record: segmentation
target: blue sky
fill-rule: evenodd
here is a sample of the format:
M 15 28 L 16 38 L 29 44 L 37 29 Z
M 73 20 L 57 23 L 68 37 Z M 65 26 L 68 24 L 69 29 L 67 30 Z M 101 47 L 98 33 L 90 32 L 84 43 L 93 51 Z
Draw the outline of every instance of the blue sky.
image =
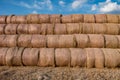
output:
M 19 15 L 32 14 L 30 13 L 39 14 L 79 14 L 77 13 L 82 14 L 92 14 L 105 13 L 109 13 L 120 14 L 120 0 L 0 0 L 0 15 L 8 15 L 12 14 Z

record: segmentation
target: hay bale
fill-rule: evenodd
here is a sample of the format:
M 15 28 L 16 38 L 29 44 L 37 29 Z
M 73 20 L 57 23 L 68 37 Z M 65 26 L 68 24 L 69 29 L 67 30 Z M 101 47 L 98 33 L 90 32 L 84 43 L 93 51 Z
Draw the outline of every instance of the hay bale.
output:
M 46 14 L 40 14 L 38 16 L 39 18 L 39 22 L 42 23 L 50 23 L 50 15 Z
M 107 30 L 107 26 L 104 24 L 98 23 L 94 23 L 92 24 L 93 30 L 93 34 L 106 34 Z
M 61 67 L 66 66 L 70 66 L 70 50 L 67 48 L 60 48 L 62 49 L 58 48 L 56 49 L 55 50 L 55 62 L 56 66 L 60 66 Z
M 63 48 L 70 48 L 73 47 L 71 48 L 76 47 L 76 45 L 75 40 L 73 35 L 60 35 L 58 40 L 59 46 L 56 47 Z
M 19 24 L 17 29 L 17 33 L 20 34 L 28 34 L 28 30 L 29 28 L 28 24 Z
M 0 24 L 0 34 L 4 34 L 4 29 L 6 25 L 7 24 Z
M 83 15 L 81 14 L 72 14 L 72 22 L 76 23 L 83 22 Z
M 38 58 L 39 54 L 39 49 L 35 48 L 25 48 L 24 53 L 23 51 L 22 59 L 23 65 L 28 66 L 37 66 L 38 60 L 39 56 Z
M 54 33 L 55 34 L 67 34 L 67 28 L 66 24 L 61 24 L 57 23 L 59 24 L 55 24 Z
M 120 24 L 120 15 L 118 15 L 119 21 Z
M 46 35 L 47 33 L 47 24 L 41 24 L 40 33 L 42 35 Z
M 117 15 L 111 14 L 107 14 L 107 22 L 110 23 L 118 23 L 119 22 L 118 18 L 119 19 Z
M 95 17 L 96 23 L 106 23 L 107 22 L 107 18 L 106 14 L 95 14 Z
M 47 24 L 47 27 L 46 34 L 51 34 L 49 35 L 54 34 L 54 24 Z
M 86 63 L 87 61 L 86 65 L 87 63 L 87 68 L 94 68 L 95 66 L 95 58 L 94 49 L 92 48 L 86 48 L 85 51 L 87 56 L 87 60 Z
M 29 24 L 28 27 L 28 33 L 31 34 L 39 34 L 40 32 L 40 28 L 41 28 L 40 24 Z
M 17 32 L 17 28 L 18 24 L 7 24 L 5 28 L 5 34 L 16 34 Z
M 50 23 L 60 23 L 61 21 L 61 14 L 54 14 L 50 15 Z
M 107 35 L 103 36 L 105 37 L 105 47 L 108 48 L 118 48 L 118 40 L 116 36 L 112 35 Z
M 0 35 L 0 47 L 6 47 L 6 43 L 5 39 L 6 35 Z
M 103 51 L 99 48 L 94 48 L 95 60 L 95 67 L 98 68 L 104 68 L 105 63 L 105 59 Z
M 19 36 L 18 39 L 17 46 L 20 47 L 31 47 L 32 46 L 31 43 L 32 35 L 25 35 L 23 34 Z
M 31 44 L 33 48 L 37 48 L 46 47 L 47 39 L 46 41 L 46 36 L 44 35 L 32 35 Z
M 76 46 L 78 48 L 84 48 L 88 47 L 89 40 L 88 35 L 84 34 L 75 34 Z
M 22 62 L 22 56 L 24 49 L 25 48 L 20 47 L 22 48 L 15 48 L 14 54 L 12 62 L 13 67 L 14 66 L 19 66 L 23 65 Z
M 19 24 L 23 24 L 27 23 L 26 16 L 18 15 L 16 17 L 16 23 Z
M 83 23 L 79 23 L 79 34 L 82 34 L 83 32 Z
M 0 16 L 0 24 L 5 24 L 6 22 L 6 20 L 7 16 L 3 15 L 4 16 Z
M 39 15 L 37 14 L 30 14 L 26 16 L 27 22 L 28 23 L 40 23 Z
M 11 23 L 15 24 L 16 22 L 16 16 L 15 15 L 11 17 Z
M 71 66 L 74 67 L 78 66 L 81 67 L 85 67 L 86 65 L 86 58 L 87 60 L 86 55 L 83 49 L 77 48 L 70 48 L 71 56 Z
M 93 14 L 84 14 L 84 22 L 87 23 L 95 23 L 95 18 Z
M 54 48 L 41 48 L 40 51 L 39 57 L 38 66 L 45 67 L 51 66 L 55 66 L 55 65 L 54 61 L 55 63 L 54 58 Z
M 89 39 L 90 41 L 88 45 L 90 46 L 88 47 L 97 48 L 104 48 L 104 43 L 105 45 L 104 41 L 104 37 L 102 35 L 94 34 L 89 34 L 88 37 L 89 35 Z
M 77 33 L 75 34 L 81 33 L 78 31 L 80 31 L 79 27 L 80 29 L 79 24 L 80 23 L 68 23 L 66 24 L 67 26 L 67 33 L 70 34 L 74 34 Z
M 11 22 L 11 20 L 12 16 L 15 16 L 13 15 L 9 15 L 11 16 L 7 16 L 6 21 L 7 24 L 10 24 Z
M 61 19 L 62 21 L 62 23 L 72 23 L 72 15 L 62 15 Z
M 8 48 L 0 48 L 0 66 L 4 66 L 6 61 L 5 62 L 5 58 Z
M 102 49 L 104 53 L 105 57 L 105 67 L 112 68 L 118 67 L 120 64 L 120 54 L 117 49 Z
M 89 34 L 87 33 L 92 34 L 93 34 L 93 28 L 91 23 L 84 23 L 82 24 L 83 28 L 82 26 L 83 30 L 82 32 L 85 34 Z
M 106 32 L 107 34 L 118 35 L 119 33 L 119 28 L 117 24 L 105 24 L 107 27 L 107 31 Z

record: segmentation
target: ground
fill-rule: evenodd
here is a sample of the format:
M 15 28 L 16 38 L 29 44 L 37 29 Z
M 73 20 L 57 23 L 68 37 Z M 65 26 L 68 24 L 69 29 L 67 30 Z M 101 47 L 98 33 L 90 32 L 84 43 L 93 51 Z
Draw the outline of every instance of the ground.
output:
M 105 69 L 98 69 L 92 68 L 88 69 L 84 68 L 80 68 L 76 67 L 77 68 L 61 67 L 34 67 L 36 66 L 32 67 L 12 67 L 4 66 L 0 66 L 0 80 L 120 80 L 120 70 L 119 68 L 113 69 L 103 68 Z

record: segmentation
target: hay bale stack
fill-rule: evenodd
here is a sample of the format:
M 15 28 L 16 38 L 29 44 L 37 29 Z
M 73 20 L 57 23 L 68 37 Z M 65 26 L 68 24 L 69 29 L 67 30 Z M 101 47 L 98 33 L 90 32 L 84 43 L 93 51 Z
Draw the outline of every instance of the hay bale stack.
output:
M 6 22 L 6 20 L 7 16 L 3 15 L 4 16 L 0 16 L 0 24 L 5 24 Z
M 46 14 L 39 14 L 38 16 L 40 23 L 50 23 L 50 15 Z
M 54 48 L 41 48 L 40 50 L 39 57 L 38 66 L 45 67 L 51 66 L 55 66 L 55 62 L 54 64 L 55 60 L 54 62 L 55 58 L 54 54 L 55 56 L 54 52 Z
M 89 39 L 90 41 L 88 45 L 90 46 L 88 47 L 97 48 L 103 48 L 104 46 L 104 37 L 102 35 L 94 34 L 89 34 L 88 37 L 89 35 Z
M 24 53 L 23 51 L 22 59 L 23 65 L 28 66 L 37 66 L 38 60 L 39 56 L 38 58 L 39 54 L 39 49 L 35 48 L 25 48 Z
M 105 57 L 105 67 L 112 68 L 118 67 L 120 64 L 120 54 L 117 49 L 102 49 L 104 53 Z
M 0 48 L 0 66 L 4 66 L 6 61 L 5 62 L 5 58 L 8 48 Z
M 54 34 L 54 26 L 56 25 L 52 24 L 47 24 L 47 27 L 46 34 L 50 34 L 50 35 Z
M 29 14 L 28 16 L 27 14 L 26 20 L 27 18 L 27 23 L 39 23 L 40 22 L 39 17 L 39 15 L 37 14 Z
M 15 49 L 13 58 L 12 63 L 13 66 L 19 66 L 23 65 L 22 62 L 22 56 L 24 49 L 25 48 L 20 47 L 22 48 L 17 48 Z
M 75 34 L 76 46 L 78 48 L 84 48 L 88 47 L 89 40 L 88 35 L 84 34 Z
M 118 40 L 116 36 L 112 35 L 107 35 L 103 36 L 105 37 L 105 47 L 108 48 L 118 48 Z
M 72 23 L 72 15 L 62 15 L 61 19 L 62 21 L 62 23 Z
M 93 28 L 91 23 L 83 23 L 82 25 L 84 26 L 82 27 L 83 29 L 82 33 L 86 34 L 90 33 L 88 34 L 93 34 Z
M 28 34 L 28 32 L 29 26 L 26 24 L 19 24 L 17 29 L 17 33 L 20 34 Z
M 19 47 L 31 47 L 31 43 L 32 35 L 22 35 L 24 34 L 20 35 L 18 38 L 17 45 Z
M 17 32 L 17 30 L 18 24 L 7 24 L 5 28 L 5 34 L 16 34 Z
M 6 35 L 0 35 L 0 47 L 6 47 L 6 43 L 5 39 Z
M 59 24 L 55 24 L 54 33 L 55 34 L 67 34 L 67 28 L 66 24 L 61 24 L 57 23 Z
M 107 14 L 107 22 L 110 23 L 118 23 L 119 22 L 118 18 L 119 19 L 117 15 L 111 14 Z
M 79 24 L 80 23 L 68 23 L 66 24 L 67 26 L 67 33 L 70 34 L 74 34 L 77 33 L 75 34 L 81 33 L 78 31 L 80 31 L 79 27 L 80 29 Z
M 87 23 L 95 23 L 95 18 L 93 14 L 84 14 L 84 22 Z
M 94 48 L 95 61 L 95 67 L 98 68 L 104 68 L 105 64 L 105 59 L 103 51 L 99 48 Z
M 86 56 L 87 54 L 87 59 L 86 64 L 87 68 L 91 68 L 95 67 L 95 56 L 94 49 L 92 48 L 85 48 Z
M 83 22 L 83 15 L 81 14 L 72 14 L 72 22 L 76 23 Z
M 12 16 L 15 16 L 13 15 L 9 15 L 11 16 L 7 16 L 6 21 L 7 24 L 10 24 L 11 22 L 11 20 Z
M 46 35 L 47 33 L 47 24 L 43 23 L 45 24 L 41 24 L 40 33 L 42 35 Z
M 94 23 L 92 24 L 93 30 L 93 34 L 106 34 L 107 32 L 107 26 L 104 24 L 98 23 Z
M 40 32 L 41 25 L 39 24 L 29 24 L 28 27 L 28 33 L 31 34 L 39 34 Z
M 32 47 L 35 48 L 39 48 L 46 47 L 47 39 L 46 41 L 46 36 L 44 35 L 32 35 L 31 44 Z
M 23 24 L 27 23 L 27 22 L 26 18 L 27 20 L 26 16 L 25 16 L 20 15 L 16 16 L 16 23 L 19 24 Z
M 106 23 L 107 22 L 107 18 L 106 14 L 95 14 L 95 17 L 96 23 Z
M 62 67 L 65 66 L 70 66 L 70 56 L 71 58 L 70 54 L 70 50 L 67 48 L 59 48 L 55 49 L 55 62 L 56 66 Z
M 74 67 L 78 66 L 81 67 L 85 67 L 86 65 L 86 60 L 87 58 L 85 53 L 83 49 L 77 48 L 70 48 L 71 56 L 71 66 Z
M 0 24 L 0 34 L 4 34 L 4 31 L 6 24 Z
M 50 23 L 61 23 L 61 14 L 52 14 L 54 15 L 50 15 Z

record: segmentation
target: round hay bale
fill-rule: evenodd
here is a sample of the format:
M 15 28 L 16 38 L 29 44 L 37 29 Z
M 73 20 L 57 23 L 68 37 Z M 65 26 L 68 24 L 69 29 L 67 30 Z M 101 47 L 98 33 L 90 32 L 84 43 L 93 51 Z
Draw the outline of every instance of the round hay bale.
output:
M 93 30 L 93 34 L 106 34 L 107 30 L 107 26 L 104 24 L 98 23 L 94 23 L 92 24 Z
M 7 16 L 3 15 L 4 16 L 0 16 L 0 24 L 5 24 L 6 22 L 6 20 Z
M 28 66 L 37 66 L 38 60 L 39 56 L 38 58 L 39 54 L 39 49 L 35 48 L 25 48 L 25 50 L 23 52 L 22 59 L 23 65 Z
M 119 21 L 119 19 L 117 15 L 111 14 L 107 14 L 107 22 L 110 23 L 118 23 Z
M 67 28 L 66 24 L 61 24 L 57 23 L 59 24 L 55 24 L 54 33 L 55 34 L 67 34 Z
M 11 22 L 11 20 L 12 16 L 15 16 L 13 15 L 9 15 L 11 16 L 7 16 L 6 21 L 7 24 L 10 24 Z
M 105 57 L 105 67 L 112 68 L 118 67 L 120 64 L 120 54 L 117 49 L 102 49 L 104 53 Z
M 5 39 L 6 35 L 0 35 L 0 47 L 6 47 L 6 43 Z
M 38 15 L 40 23 L 50 23 L 50 15 L 46 14 L 40 14 Z
M 70 51 L 68 48 L 60 48 L 62 49 L 58 48 L 56 49 L 55 50 L 55 62 L 56 66 L 60 66 L 61 67 L 66 66 L 70 66 L 70 59 L 71 58 L 70 54 L 71 56 Z
M 97 48 L 104 48 L 104 43 L 105 45 L 104 41 L 104 37 L 103 36 L 99 34 L 100 35 L 96 34 L 88 34 L 89 38 L 90 41 L 88 45 L 90 46 L 88 47 Z
M 57 48 L 59 45 L 59 35 L 47 35 L 47 45 L 45 45 L 49 48 Z
M 18 38 L 18 39 L 17 43 L 18 41 L 17 45 L 20 47 L 31 47 L 32 46 L 31 43 L 32 35 L 20 35 Z
M 76 23 L 83 22 L 83 15 L 81 14 L 72 14 L 72 22 Z
M 54 24 L 47 24 L 47 27 L 46 34 L 51 34 L 49 35 L 54 34 Z
M 92 48 L 86 48 L 85 50 L 87 57 L 87 62 L 86 60 L 87 68 L 94 68 L 95 66 L 95 58 L 94 49 Z
M 89 40 L 88 35 L 84 34 L 75 34 L 76 46 L 78 48 L 84 48 L 88 47 Z
M 72 15 L 62 15 L 61 19 L 62 21 L 62 23 L 72 23 Z
M 52 14 L 54 15 L 50 15 L 50 23 L 61 23 L 61 14 Z
M 0 48 L 0 66 L 4 66 L 6 61 L 5 62 L 5 58 L 8 48 Z
M 117 24 L 105 24 L 107 27 L 107 31 L 106 32 L 107 34 L 118 35 L 119 33 L 119 28 Z
M 39 15 L 37 14 L 31 14 L 27 15 L 26 19 L 27 17 L 27 23 L 39 23 L 40 22 Z
M 42 35 L 46 35 L 47 33 L 47 24 L 41 24 L 40 34 Z
M 86 55 L 83 49 L 77 48 L 70 48 L 71 56 L 71 66 L 74 67 L 78 66 L 81 67 L 85 67 L 86 65 L 86 58 L 87 60 Z
M 15 15 L 11 17 L 11 23 L 15 24 L 16 22 L 16 16 Z
M 28 24 L 19 24 L 17 29 L 17 33 L 20 34 L 28 34 L 28 30 L 29 28 Z
M 87 33 L 92 34 L 93 34 L 93 28 L 91 23 L 83 23 L 82 27 L 83 25 L 83 31 L 81 31 L 85 34 L 89 34 Z
M 8 66 L 12 66 L 12 63 L 14 54 L 15 48 L 9 48 L 7 51 L 5 58 L 6 64 Z
M 7 24 L 5 28 L 5 34 L 16 34 L 17 32 L 17 30 L 18 24 Z
M 95 23 L 95 18 L 93 14 L 84 14 L 84 22 L 87 23 Z
M 79 28 L 79 23 L 68 23 L 66 24 L 67 26 L 67 33 L 70 34 L 76 34 L 74 33 L 79 34 L 80 28 L 79 30 L 80 26 Z
M 39 34 L 40 32 L 40 28 L 41 28 L 40 24 L 29 24 L 28 27 L 28 33 L 31 34 Z
M 22 48 L 17 48 L 16 46 L 16 49 L 15 49 L 13 58 L 12 63 L 13 66 L 19 66 L 23 65 L 22 62 L 22 56 L 24 49 L 25 48 L 20 47 Z
M 46 47 L 47 39 L 46 41 L 46 36 L 44 35 L 32 35 L 31 44 L 33 48 L 39 48 Z
M 107 18 L 106 14 L 95 14 L 95 17 L 96 23 L 106 23 L 107 22 Z
M 83 23 L 79 23 L 79 34 L 82 34 L 83 32 Z
M 73 47 L 71 48 L 76 47 L 76 45 L 75 40 L 73 35 L 60 35 L 58 40 L 59 46 L 56 47 L 63 48 L 70 48 Z
M 119 45 L 117 37 L 113 35 L 106 35 L 104 36 L 105 38 L 105 47 L 108 48 L 118 48 L 118 43 Z
M 6 24 L 0 24 L 0 34 L 4 34 L 4 31 Z
M 55 58 L 54 54 L 55 55 L 54 51 L 55 53 L 54 48 L 41 48 L 40 50 L 39 57 L 38 66 L 44 67 L 55 66 L 55 65 L 54 61 L 55 63 L 54 58 L 55 60 L 54 56 Z
M 105 59 L 103 51 L 99 48 L 94 48 L 95 60 L 95 67 L 98 68 L 104 68 L 105 64 Z
M 27 23 L 26 16 L 18 15 L 16 17 L 16 23 L 18 24 L 22 24 L 25 23 L 23 24 Z

